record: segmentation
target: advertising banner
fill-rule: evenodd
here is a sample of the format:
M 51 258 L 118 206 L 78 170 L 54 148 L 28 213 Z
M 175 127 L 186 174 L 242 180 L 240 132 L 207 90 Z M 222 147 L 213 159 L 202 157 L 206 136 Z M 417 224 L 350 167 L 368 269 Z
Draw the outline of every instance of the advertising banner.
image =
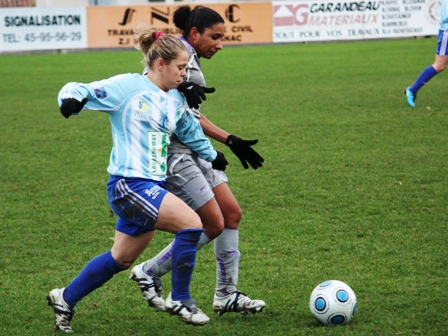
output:
M 167 34 L 180 35 L 180 31 L 175 27 L 172 21 L 173 12 L 180 5 L 157 5 L 153 6 L 125 6 L 87 7 L 88 35 L 88 48 L 130 47 L 134 46 L 134 29 L 141 24 L 155 27 Z M 270 2 L 248 3 L 206 4 L 220 14 L 225 19 L 226 32 L 223 44 L 230 44 L 272 43 L 272 6 Z
M 0 52 L 11 51 L 43 50 L 54 49 L 68 49 L 87 48 L 86 7 L 50 7 L 48 8 L 0 8 Z
M 325 41 L 338 40 L 352 40 L 422 36 L 438 35 L 438 26 L 440 5 L 440 0 L 395 0 L 373 1 L 337 1 L 323 0 L 321 1 L 285 1 L 273 2 L 273 39 L 276 43 L 285 42 Z

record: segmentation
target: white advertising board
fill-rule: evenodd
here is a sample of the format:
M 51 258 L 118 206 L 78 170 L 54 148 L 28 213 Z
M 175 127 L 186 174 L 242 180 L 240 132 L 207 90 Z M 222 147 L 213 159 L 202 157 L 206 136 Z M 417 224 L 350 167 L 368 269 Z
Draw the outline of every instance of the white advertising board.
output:
M 87 48 L 87 30 L 86 7 L 49 7 L 47 8 L 0 8 L 0 52 L 11 51 L 41 50 L 56 49 L 68 49 Z
M 340 1 L 323 0 L 321 1 L 276 1 L 272 3 L 273 9 L 273 39 L 275 43 L 288 42 L 301 42 L 343 40 L 353 40 L 418 36 L 430 36 L 438 34 L 438 27 L 440 4 L 440 0 L 395 0 L 373 1 Z

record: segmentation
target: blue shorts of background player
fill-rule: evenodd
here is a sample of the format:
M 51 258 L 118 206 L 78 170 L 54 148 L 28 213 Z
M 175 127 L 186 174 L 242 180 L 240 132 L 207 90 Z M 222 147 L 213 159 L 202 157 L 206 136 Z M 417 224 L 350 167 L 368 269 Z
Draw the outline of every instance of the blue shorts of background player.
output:
M 444 70 L 448 63 L 448 31 L 439 30 L 438 41 L 434 63 L 423 70 L 412 86 L 410 86 L 405 89 L 406 99 L 409 106 L 415 107 L 415 100 L 418 92 L 424 84 L 425 84 L 430 80 L 436 75 Z
M 448 54 L 448 31 L 445 31 L 439 30 L 438 38 L 438 42 L 436 50 L 436 55 L 443 56 L 447 56 Z

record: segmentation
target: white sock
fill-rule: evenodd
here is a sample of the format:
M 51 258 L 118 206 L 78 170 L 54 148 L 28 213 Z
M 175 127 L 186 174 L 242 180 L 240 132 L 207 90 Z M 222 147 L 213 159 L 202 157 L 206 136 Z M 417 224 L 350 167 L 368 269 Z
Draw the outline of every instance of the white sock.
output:
M 225 296 L 236 291 L 236 287 L 238 282 L 238 277 L 240 257 L 241 255 L 238 249 L 239 237 L 239 231 L 236 229 L 224 229 L 222 233 L 214 241 L 214 247 L 217 264 L 216 273 L 216 287 L 215 292 L 217 296 Z

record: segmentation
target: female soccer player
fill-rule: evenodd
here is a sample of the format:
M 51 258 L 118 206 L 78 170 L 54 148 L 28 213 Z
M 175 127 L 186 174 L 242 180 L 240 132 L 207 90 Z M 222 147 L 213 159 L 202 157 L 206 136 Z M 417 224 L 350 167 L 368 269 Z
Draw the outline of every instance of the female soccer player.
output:
M 85 109 L 100 111 L 109 114 L 112 127 L 113 147 L 108 168 L 110 176 L 107 187 L 110 206 L 118 216 L 114 241 L 112 249 L 92 259 L 81 272 L 67 287 L 53 289 L 47 297 L 49 305 L 54 309 L 56 329 L 72 332 L 70 324 L 76 303 L 112 278 L 116 274 L 130 267 L 151 241 L 156 229 L 176 234 L 172 248 L 172 291 L 165 302 L 167 310 L 189 324 L 202 325 L 209 322 L 209 317 L 197 308 L 197 303 L 190 295 L 190 283 L 197 252 L 197 244 L 203 231 L 200 217 L 180 199 L 165 189 L 167 149 L 171 135 L 175 134 L 180 141 L 194 150 L 197 155 L 211 164 L 216 169 L 225 169 L 227 162 L 222 153 L 215 151 L 192 114 L 186 111 L 185 98 L 175 89 L 182 82 L 188 60 L 188 53 L 184 44 L 177 37 L 165 36 L 150 27 L 138 34 L 139 46 L 145 45 L 145 63 L 150 70 L 148 75 L 125 74 L 88 84 L 68 83 L 61 90 L 58 97 L 61 112 L 66 118 Z
M 242 214 L 239 206 L 227 183 L 225 172 L 216 170 L 193 151 L 182 143 L 177 137 L 173 135 L 169 149 L 167 180 L 167 188 L 188 204 L 200 216 L 205 231 L 201 235 L 198 245 L 198 250 L 213 239 L 216 259 L 216 286 L 213 305 L 215 312 L 219 315 L 229 312 L 254 313 L 259 312 L 266 306 L 264 301 L 251 299 L 237 289 L 240 254 L 238 249 L 239 237 L 238 227 Z M 175 25 L 181 30 L 183 35 L 180 39 L 188 47 L 189 57 L 185 80 L 205 88 L 205 79 L 200 67 L 199 57 L 209 59 L 221 49 L 225 30 L 224 21 L 220 15 L 210 8 L 199 6 L 192 10 L 187 4 L 175 10 L 173 20 Z M 135 266 L 129 277 L 137 282 L 143 294 L 143 299 L 158 310 L 164 310 L 161 276 L 175 269 L 172 258 L 175 240 L 152 259 Z M 244 140 L 221 129 L 201 114 L 199 106 L 191 110 L 200 123 L 206 135 L 230 147 L 240 160 L 244 167 L 248 169 L 248 163 L 255 169 L 262 166 L 263 159 L 252 147 L 258 140 Z
M 438 37 L 438 41 L 434 63 L 423 70 L 412 86 L 405 89 L 406 99 L 409 106 L 415 107 L 415 100 L 418 92 L 424 84 L 425 84 L 430 80 L 436 75 L 444 70 L 448 64 L 448 15 L 447 0 L 442 0 L 440 12 L 439 32 Z

